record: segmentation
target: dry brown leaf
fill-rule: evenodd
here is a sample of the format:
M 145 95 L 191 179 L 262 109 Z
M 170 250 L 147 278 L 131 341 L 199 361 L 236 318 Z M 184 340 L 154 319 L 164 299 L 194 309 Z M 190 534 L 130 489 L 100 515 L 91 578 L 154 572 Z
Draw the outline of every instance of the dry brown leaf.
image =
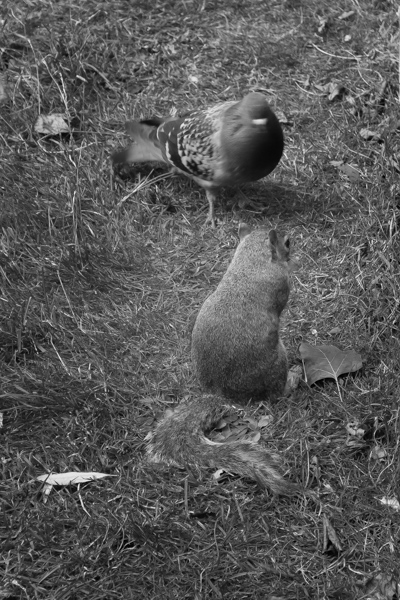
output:
M 359 171 L 355 168 L 348 164 L 344 164 L 342 165 L 338 165 L 338 170 L 340 171 L 348 177 L 350 181 L 357 181 L 360 179 L 360 175 Z
M 326 345 L 316 346 L 303 342 L 300 346 L 300 355 L 303 361 L 307 384 L 311 385 L 321 379 L 330 378 L 337 380 L 340 375 L 358 371 L 362 366 L 362 360 L 360 355 L 354 350 L 342 351 L 338 348 L 332 345 Z
M 327 516 L 323 514 L 323 552 L 329 551 L 331 545 L 335 548 L 337 552 L 342 552 L 342 546 L 334 528 Z
M 367 581 L 365 588 L 365 600 L 393 600 L 400 592 L 400 585 L 398 579 L 390 574 L 381 573 Z
M 360 131 L 360 136 L 367 141 L 381 141 L 382 139 L 381 135 L 378 132 L 372 131 L 366 128 L 362 128 Z
M 65 119 L 65 115 L 57 113 L 55 113 L 48 115 L 39 115 L 36 121 L 34 126 L 34 130 L 38 133 L 49 135 L 57 135 L 70 132 L 70 128 L 68 124 Z

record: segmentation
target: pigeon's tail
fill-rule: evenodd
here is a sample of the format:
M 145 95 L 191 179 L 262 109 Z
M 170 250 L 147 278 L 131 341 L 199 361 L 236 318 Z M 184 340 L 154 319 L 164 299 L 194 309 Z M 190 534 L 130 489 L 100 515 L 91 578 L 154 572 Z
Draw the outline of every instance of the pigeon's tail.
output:
M 154 162 L 166 162 L 162 152 L 160 143 L 157 137 L 158 120 L 152 120 L 139 122 L 137 121 L 129 122 L 126 127 L 127 132 L 134 142 L 124 149 L 116 152 L 112 158 L 114 163 L 126 164 L 127 163 Z

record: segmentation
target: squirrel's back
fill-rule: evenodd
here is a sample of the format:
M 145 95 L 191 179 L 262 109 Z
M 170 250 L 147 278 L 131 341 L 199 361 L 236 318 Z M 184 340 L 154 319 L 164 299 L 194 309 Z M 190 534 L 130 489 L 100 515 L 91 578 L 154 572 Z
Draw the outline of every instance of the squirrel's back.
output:
M 289 298 L 290 245 L 288 238 L 280 235 L 274 230 L 259 229 L 252 231 L 246 224 L 239 228 L 240 241 L 230 265 L 217 288 L 206 300 L 200 310 L 192 332 L 192 358 L 197 376 L 203 388 L 209 392 L 218 393 L 233 400 L 246 401 L 252 398 L 267 397 L 271 398 L 283 392 L 287 376 L 287 363 L 286 352 L 279 336 L 279 317 Z

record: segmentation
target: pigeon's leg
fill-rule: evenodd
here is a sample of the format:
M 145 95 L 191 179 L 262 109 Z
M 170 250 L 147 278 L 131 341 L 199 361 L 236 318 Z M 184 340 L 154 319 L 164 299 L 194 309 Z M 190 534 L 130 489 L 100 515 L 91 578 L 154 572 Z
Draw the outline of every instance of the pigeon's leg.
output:
M 206 226 L 209 222 L 214 230 L 215 226 L 216 228 L 215 217 L 214 204 L 216 197 L 216 193 L 215 191 L 211 189 L 207 189 L 206 192 L 207 197 L 209 204 L 209 209 L 205 223 Z

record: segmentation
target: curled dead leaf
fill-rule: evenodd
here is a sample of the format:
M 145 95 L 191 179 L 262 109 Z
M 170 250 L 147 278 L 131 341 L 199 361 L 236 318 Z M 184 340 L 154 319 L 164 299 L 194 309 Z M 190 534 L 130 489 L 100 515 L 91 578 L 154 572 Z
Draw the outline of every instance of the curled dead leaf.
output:
M 336 532 L 333 526 L 327 516 L 323 514 L 323 551 L 324 553 L 332 551 L 333 548 L 336 553 L 342 552 L 342 546 L 340 542 Z
M 384 505 L 389 507 L 396 511 L 400 511 L 400 503 L 398 499 L 394 497 L 392 498 L 382 497 L 384 498 L 379 499 L 379 502 Z
M 366 128 L 362 128 L 359 133 L 362 138 L 367 141 L 382 141 L 382 139 L 381 135 L 377 132 L 370 130 Z
M 34 130 L 38 133 L 49 135 L 57 135 L 70 132 L 70 125 L 66 122 L 65 115 L 57 113 L 54 113 L 49 115 L 39 115 L 36 121 L 34 126 Z

